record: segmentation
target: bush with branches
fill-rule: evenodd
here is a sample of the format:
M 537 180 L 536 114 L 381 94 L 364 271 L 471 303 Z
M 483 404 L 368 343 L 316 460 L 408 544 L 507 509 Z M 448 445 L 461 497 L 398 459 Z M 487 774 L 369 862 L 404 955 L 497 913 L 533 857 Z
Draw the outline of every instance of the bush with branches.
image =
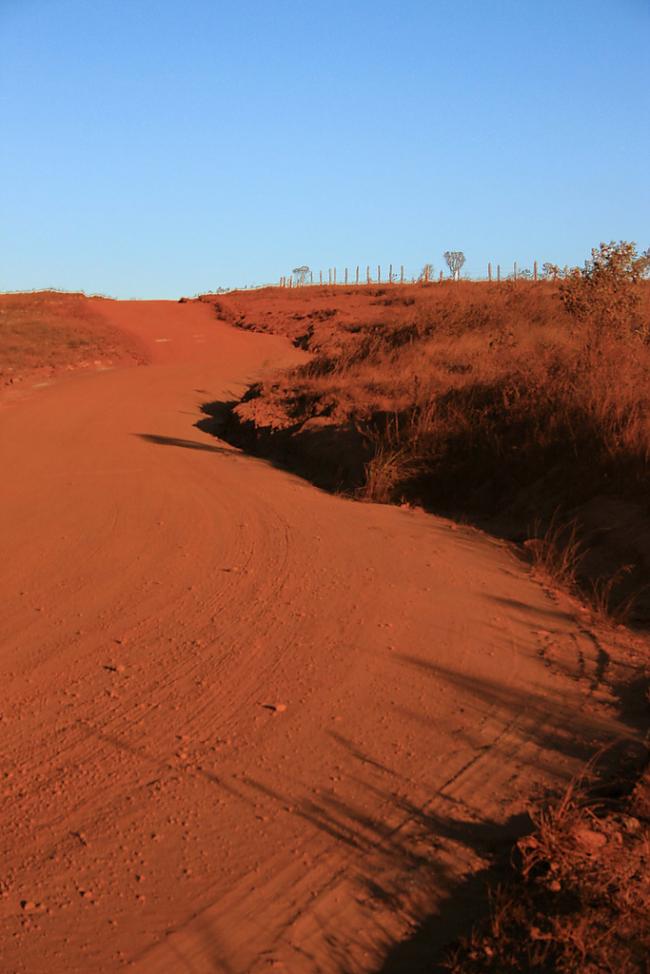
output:
M 574 268 L 560 284 L 560 295 L 567 310 L 576 320 L 587 322 L 596 329 L 597 336 L 605 332 L 622 337 L 633 332 L 639 326 L 634 317 L 640 301 L 637 285 L 644 271 L 643 255 L 639 257 L 634 243 L 623 241 L 617 243 L 613 241 L 592 249 L 591 259 L 586 261 L 583 269 Z

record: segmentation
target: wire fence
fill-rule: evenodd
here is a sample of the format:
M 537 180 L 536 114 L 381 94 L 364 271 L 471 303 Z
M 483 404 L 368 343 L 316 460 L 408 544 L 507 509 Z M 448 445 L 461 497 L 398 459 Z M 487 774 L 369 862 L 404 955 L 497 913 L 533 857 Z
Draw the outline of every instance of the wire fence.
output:
M 405 265 L 359 265 L 315 271 L 305 266 L 296 269 L 275 281 L 230 287 L 222 286 L 212 290 L 199 292 L 206 295 L 224 294 L 241 290 L 259 290 L 272 287 L 292 288 L 317 286 L 356 286 L 429 283 L 457 280 L 477 282 L 496 282 L 518 280 L 546 280 L 564 276 L 568 270 L 546 262 L 540 269 L 536 260 L 530 268 L 522 266 L 515 261 L 507 267 L 497 263 L 488 262 L 485 275 L 471 275 L 458 271 L 454 273 L 442 270 L 435 272 L 432 265 L 428 264 L 416 275 L 406 272 Z M 83 294 L 87 297 L 111 297 L 101 293 L 89 293 L 82 290 L 72 291 L 55 287 L 45 287 L 19 291 L 0 289 L 0 294 L 5 295 L 47 292 L 66 294 Z
M 279 281 L 279 286 L 289 288 L 311 286 L 359 286 L 375 284 L 399 284 L 430 283 L 435 281 L 456 280 L 498 282 L 505 280 L 538 280 L 556 276 L 554 265 L 545 264 L 540 272 L 538 262 L 534 260 L 532 268 L 523 267 L 516 262 L 509 268 L 488 262 L 484 276 L 478 276 L 462 274 L 460 270 L 445 272 L 441 270 L 436 274 L 431 265 L 426 265 L 420 273 L 416 276 L 406 274 L 404 265 L 395 265 L 389 264 L 387 268 L 380 265 L 357 265 L 351 268 L 345 267 L 341 268 L 333 267 L 315 272 L 307 267 L 295 268 L 290 275 L 282 276 Z

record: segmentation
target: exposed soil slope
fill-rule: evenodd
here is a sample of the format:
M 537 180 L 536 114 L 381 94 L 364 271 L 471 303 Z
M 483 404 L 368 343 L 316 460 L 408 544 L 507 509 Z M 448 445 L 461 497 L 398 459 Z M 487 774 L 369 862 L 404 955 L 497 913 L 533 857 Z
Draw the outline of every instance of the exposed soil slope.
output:
M 144 341 L 152 365 L 81 376 L 43 390 L 0 411 L 1 489 L 0 731 L 2 738 L 0 949 L 3 971 L 30 974 L 141 972 L 369 972 L 417 920 L 450 902 L 462 878 L 483 865 L 495 843 L 510 842 L 529 827 L 526 805 L 533 791 L 561 784 L 599 744 L 631 733 L 609 685 L 634 662 L 632 646 L 621 669 L 612 637 L 585 630 L 566 603 L 550 597 L 500 543 L 441 519 L 387 506 L 361 505 L 328 495 L 261 461 L 249 458 L 195 428 L 203 401 L 233 399 L 268 367 L 296 363 L 302 355 L 283 338 L 245 333 L 216 320 L 206 303 L 97 302 L 97 309 L 111 325 Z

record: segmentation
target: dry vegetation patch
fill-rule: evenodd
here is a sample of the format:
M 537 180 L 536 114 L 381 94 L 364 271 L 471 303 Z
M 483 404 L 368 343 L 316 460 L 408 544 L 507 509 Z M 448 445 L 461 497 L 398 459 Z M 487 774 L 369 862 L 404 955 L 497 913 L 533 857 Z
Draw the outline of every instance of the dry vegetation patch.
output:
M 626 799 L 604 799 L 591 794 L 584 780 L 571 785 L 560 802 L 537 815 L 537 831 L 519 841 L 514 852 L 510 878 L 492 893 L 490 916 L 454 949 L 444 966 L 453 974 L 630 974 L 646 974 L 650 952 L 650 774 L 647 768 L 631 795 Z
M 650 538 L 647 534 L 650 443 L 650 282 L 641 279 L 648 265 L 628 243 L 596 249 L 586 267 L 559 281 L 484 283 L 456 282 L 361 287 L 274 289 L 220 296 L 216 313 L 242 326 L 282 333 L 313 354 L 306 365 L 254 387 L 235 409 L 228 435 L 252 449 L 279 457 L 319 483 L 375 501 L 418 505 L 452 516 L 462 515 L 520 542 L 546 531 L 554 518 L 576 519 L 578 537 L 598 555 L 584 558 L 575 577 L 601 603 L 619 604 L 642 589 L 650 568 Z M 638 536 L 616 549 L 608 524 L 598 523 L 587 537 L 580 511 L 596 499 L 615 497 L 638 506 Z M 650 603 L 637 608 L 650 617 Z
M 51 375 L 62 370 L 113 364 L 124 361 L 143 361 L 143 355 L 136 343 L 109 325 L 98 310 L 99 301 L 88 299 L 84 294 L 46 291 L 0 295 L 0 385 L 11 385 L 35 374 Z

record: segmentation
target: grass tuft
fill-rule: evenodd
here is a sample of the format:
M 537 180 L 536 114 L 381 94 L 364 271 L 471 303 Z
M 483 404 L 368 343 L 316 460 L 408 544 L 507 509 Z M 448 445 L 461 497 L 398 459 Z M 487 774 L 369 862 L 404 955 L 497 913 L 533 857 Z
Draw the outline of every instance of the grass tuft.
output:
M 579 535 L 579 526 L 575 518 L 563 523 L 556 509 L 546 529 L 542 530 L 539 520 L 533 529 L 533 536 L 524 544 L 532 557 L 534 568 L 548 580 L 562 588 L 572 591 L 576 590 L 578 571 L 585 554 L 584 544 Z
M 453 974 L 641 974 L 647 974 L 647 961 L 650 954 L 650 877 L 647 866 L 650 843 L 650 827 L 638 789 L 628 799 L 605 801 L 590 794 L 591 763 L 581 777 L 570 784 L 561 800 L 538 815 L 534 833 L 518 841 L 509 879 L 491 892 L 488 919 L 454 947 L 444 966 Z M 647 768 L 640 786 L 647 792 L 650 774 Z

